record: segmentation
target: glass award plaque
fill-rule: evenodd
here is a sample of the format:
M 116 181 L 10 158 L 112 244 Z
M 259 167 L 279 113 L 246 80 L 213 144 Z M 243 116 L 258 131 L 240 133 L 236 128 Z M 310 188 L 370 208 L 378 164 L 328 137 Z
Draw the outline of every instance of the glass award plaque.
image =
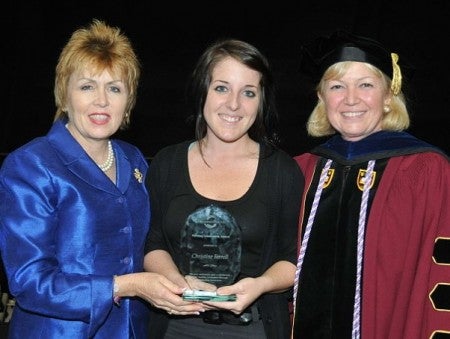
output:
M 214 291 L 191 290 L 185 290 L 182 296 L 184 300 L 193 301 L 216 301 L 220 302 L 227 301 L 236 301 L 237 299 L 236 295 L 235 294 L 227 295 L 219 295 Z
M 234 218 L 227 210 L 215 205 L 209 205 L 198 209 L 189 215 L 181 232 L 181 262 L 180 269 L 184 275 L 192 275 L 203 281 L 216 285 L 218 287 L 234 283 L 235 280 L 240 271 L 241 263 L 241 231 Z

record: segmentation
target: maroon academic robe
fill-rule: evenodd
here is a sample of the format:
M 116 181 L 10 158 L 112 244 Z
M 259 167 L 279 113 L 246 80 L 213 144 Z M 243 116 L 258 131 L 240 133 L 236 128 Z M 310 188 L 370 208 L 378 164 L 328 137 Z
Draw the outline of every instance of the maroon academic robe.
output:
M 443 335 L 450 336 L 450 167 L 448 159 L 438 152 L 423 152 L 414 154 L 396 156 L 389 159 L 378 187 L 367 220 L 363 263 L 362 290 L 361 339 L 437 338 Z M 309 153 L 295 157 L 305 176 L 305 187 L 309 188 L 319 156 Z M 299 225 L 303 224 L 305 202 L 303 201 Z M 305 190 L 304 199 L 309 190 Z M 297 338 L 303 337 L 298 333 Z

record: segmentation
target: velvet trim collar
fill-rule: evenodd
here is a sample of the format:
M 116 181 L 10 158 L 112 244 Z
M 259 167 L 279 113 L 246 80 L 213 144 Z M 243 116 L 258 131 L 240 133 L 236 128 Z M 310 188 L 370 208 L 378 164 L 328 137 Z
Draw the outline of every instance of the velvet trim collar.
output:
M 332 159 L 344 165 L 350 165 L 367 161 L 393 157 L 403 155 L 425 152 L 437 152 L 446 156 L 444 152 L 438 148 L 419 139 L 406 132 L 399 132 L 381 131 L 372 134 L 362 140 L 354 142 L 346 141 L 339 135 L 334 136 L 324 143 L 314 148 L 311 153 L 327 158 Z

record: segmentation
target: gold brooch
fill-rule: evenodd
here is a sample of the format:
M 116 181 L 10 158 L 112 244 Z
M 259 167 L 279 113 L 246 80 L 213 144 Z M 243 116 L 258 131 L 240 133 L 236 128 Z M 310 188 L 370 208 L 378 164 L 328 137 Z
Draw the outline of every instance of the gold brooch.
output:
M 134 171 L 134 175 L 136 179 L 139 183 L 142 183 L 143 179 L 143 175 L 142 174 L 139 170 L 140 169 L 135 168 Z

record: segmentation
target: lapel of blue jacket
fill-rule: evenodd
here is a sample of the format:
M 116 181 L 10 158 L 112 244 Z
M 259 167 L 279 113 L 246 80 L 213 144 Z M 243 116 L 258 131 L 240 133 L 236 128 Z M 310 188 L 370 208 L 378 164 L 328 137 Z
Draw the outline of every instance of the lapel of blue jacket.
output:
M 66 167 L 75 175 L 88 184 L 98 189 L 114 195 L 119 195 L 127 189 L 129 183 L 131 167 L 128 159 L 120 148 L 113 142 L 113 146 L 116 153 L 116 158 L 121 160 L 116 162 L 117 170 L 117 186 L 106 176 L 84 150 L 81 146 L 72 136 L 65 126 L 66 121 L 60 120 L 55 122 L 47 135 L 48 140 Z

